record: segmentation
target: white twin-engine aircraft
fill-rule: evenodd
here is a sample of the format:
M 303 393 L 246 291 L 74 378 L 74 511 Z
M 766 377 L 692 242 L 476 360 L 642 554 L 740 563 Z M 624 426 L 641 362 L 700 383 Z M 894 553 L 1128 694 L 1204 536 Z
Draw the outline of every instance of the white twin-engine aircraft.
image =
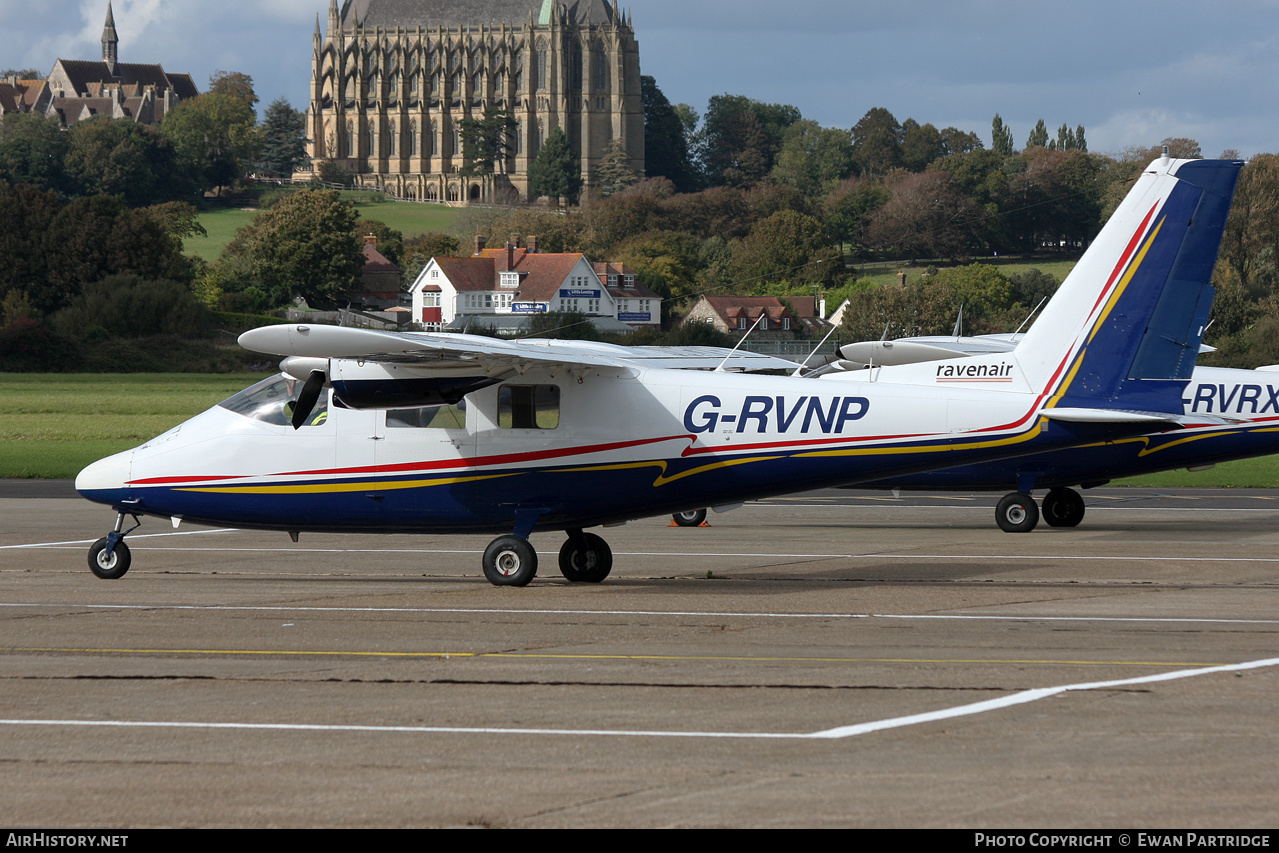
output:
M 90 549 L 89 565 L 100 578 L 121 577 L 130 565 L 124 518 L 150 515 L 213 525 L 301 532 L 497 533 L 481 561 L 485 575 L 494 585 L 525 585 L 537 574 L 537 554 L 526 538 L 535 531 L 567 531 L 558 566 L 569 581 L 601 582 L 613 567 L 607 542 L 585 528 L 816 488 L 876 480 L 1178 428 L 1184 423 L 1182 400 L 1212 300 L 1209 281 L 1241 162 L 1160 159 L 1150 165 L 1014 352 L 975 357 L 954 375 L 941 376 L 933 363 L 810 379 L 689 369 L 719 366 L 723 354 L 550 341 L 503 341 L 464 335 L 380 332 L 320 326 L 275 326 L 248 331 L 239 340 L 247 349 L 286 356 L 282 372 L 135 449 L 102 460 L 81 471 L 75 486 L 84 497 L 116 509 L 116 528 Z M 739 353 L 723 369 L 776 364 Z

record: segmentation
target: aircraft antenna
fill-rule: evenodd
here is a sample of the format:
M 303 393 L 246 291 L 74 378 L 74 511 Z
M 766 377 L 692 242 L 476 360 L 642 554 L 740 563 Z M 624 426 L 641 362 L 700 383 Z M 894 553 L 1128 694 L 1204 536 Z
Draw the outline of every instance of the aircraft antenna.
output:
M 767 310 L 762 310 L 759 317 L 746 333 L 742 337 L 720 364 L 713 372 L 720 373 L 726 372 L 723 367 L 736 352 L 764 318 L 767 316 Z
M 956 323 L 953 330 L 953 335 L 957 341 L 961 337 L 962 333 L 963 309 L 963 303 L 961 303 L 958 313 Z

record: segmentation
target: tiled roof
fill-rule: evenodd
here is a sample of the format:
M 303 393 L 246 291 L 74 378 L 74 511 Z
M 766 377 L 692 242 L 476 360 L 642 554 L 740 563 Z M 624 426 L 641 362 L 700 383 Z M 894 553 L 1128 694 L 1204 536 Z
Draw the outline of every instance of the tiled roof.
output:
M 532 15 L 536 19 L 544 5 L 542 0 L 347 0 L 342 5 L 341 19 L 344 27 L 349 27 L 358 22 L 366 27 L 395 28 L 435 27 L 453 28 L 495 24 L 524 25 Z M 611 6 L 603 0 L 559 0 L 556 5 L 567 6 L 570 20 L 581 22 L 588 16 L 594 24 L 610 23 L 613 17 Z
M 615 298 L 640 298 L 661 299 L 660 295 L 635 279 L 631 287 L 625 287 L 625 276 L 635 277 L 635 272 L 625 264 L 606 263 L 592 263 L 593 270 L 600 278 L 601 282 Z M 617 277 L 617 286 L 608 286 L 608 279 L 610 275 Z
M 364 272 L 400 272 L 400 269 L 377 250 L 375 246 L 371 244 L 364 244 L 363 251 L 365 257 Z
M 784 316 L 789 316 L 789 312 L 776 297 L 703 296 L 703 300 L 725 320 L 735 319 L 744 316 L 753 321 L 757 319 L 761 313 L 767 313 L 770 319 L 780 319 Z
M 88 92 L 93 84 L 135 85 L 141 87 L 151 86 L 159 90 L 173 88 L 180 98 L 194 98 L 198 92 L 189 74 L 167 75 L 160 64 L 116 63 L 114 75 L 103 61 L 67 60 L 58 60 L 76 94 Z
M 183 73 L 181 74 L 168 74 L 167 76 L 175 92 L 180 99 L 188 99 L 197 97 L 199 92 L 190 74 Z
M 453 286 L 458 291 L 490 291 L 496 289 L 493 260 L 488 258 L 467 258 L 437 257 L 433 259 Z
M 528 274 L 521 279 L 517 297 L 522 301 L 548 301 L 554 297 L 567 278 L 574 267 L 583 256 L 579 253 L 544 253 L 526 254 L 517 263 L 514 270 Z

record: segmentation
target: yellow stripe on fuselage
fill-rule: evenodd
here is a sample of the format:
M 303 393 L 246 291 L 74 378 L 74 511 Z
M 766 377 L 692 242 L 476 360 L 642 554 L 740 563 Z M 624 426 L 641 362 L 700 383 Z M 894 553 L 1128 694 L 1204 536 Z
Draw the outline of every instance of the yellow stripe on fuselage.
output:
M 448 485 L 514 476 L 514 472 L 497 474 L 400 481 L 371 481 L 352 483 L 338 483 L 322 482 L 302 484 L 191 488 L 179 488 L 174 491 L 228 494 L 308 494 L 341 493 L 377 490 L 388 491 Z

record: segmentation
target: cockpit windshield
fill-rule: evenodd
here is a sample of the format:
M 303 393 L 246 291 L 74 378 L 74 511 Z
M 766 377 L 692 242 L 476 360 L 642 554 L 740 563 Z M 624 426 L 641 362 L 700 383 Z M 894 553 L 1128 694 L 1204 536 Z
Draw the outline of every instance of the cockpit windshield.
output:
M 223 408 L 261 422 L 276 425 L 290 425 L 293 406 L 304 384 L 281 374 L 264 380 L 236 394 L 219 404 Z M 320 423 L 327 411 L 327 394 L 323 394 L 306 425 Z

